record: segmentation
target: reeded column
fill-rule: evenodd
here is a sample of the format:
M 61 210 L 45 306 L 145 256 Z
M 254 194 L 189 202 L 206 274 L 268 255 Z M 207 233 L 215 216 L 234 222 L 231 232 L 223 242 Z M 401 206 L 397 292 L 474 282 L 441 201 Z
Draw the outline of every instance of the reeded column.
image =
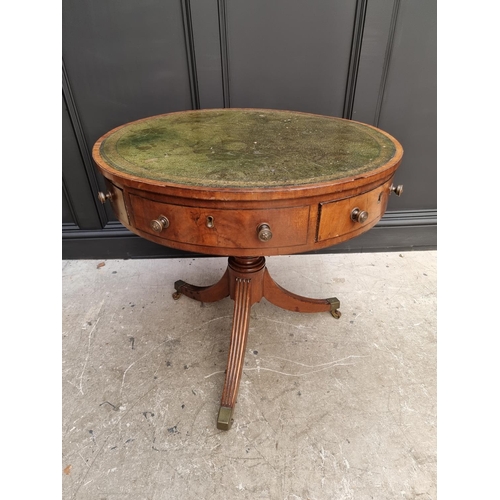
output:
M 248 334 L 250 314 L 250 310 L 253 304 L 260 301 L 263 295 L 263 278 L 265 270 L 265 257 L 230 257 L 228 261 L 229 287 L 231 297 L 234 301 L 234 311 L 227 367 L 220 408 L 217 421 L 217 428 L 224 430 L 230 429 L 232 421 L 231 417 L 235 406 L 244 363 L 245 352 Z
M 251 305 L 250 301 L 251 295 L 250 290 L 252 279 L 235 278 L 234 301 L 234 312 L 226 375 L 221 400 L 221 405 L 218 416 L 217 424 L 217 428 L 224 430 L 228 430 L 231 426 L 231 419 L 237 396 L 243 368 L 246 347 L 248 335 L 250 311 Z

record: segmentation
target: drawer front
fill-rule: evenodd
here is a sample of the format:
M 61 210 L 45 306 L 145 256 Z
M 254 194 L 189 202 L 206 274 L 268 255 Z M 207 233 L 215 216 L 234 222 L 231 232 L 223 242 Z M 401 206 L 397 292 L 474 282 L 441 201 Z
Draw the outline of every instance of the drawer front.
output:
M 123 191 L 107 179 L 105 179 L 105 183 L 107 188 L 107 192 L 111 195 L 109 199 L 113 210 L 119 221 L 126 224 L 130 224 L 129 216 L 126 207 L 124 200 L 124 196 Z
M 159 202 L 134 195 L 130 195 L 132 210 L 136 229 L 167 240 L 189 244 L 222 248 L 238 248 L 255 249 L 302 245 L 307 242 L 310 206 L 290 207 L 266 210 L 246 209 L 242 210 L 234 209 L 217 209 L 198 207 L 190 207 Z M 268 224 L 272 234 L 271 240 L 263 241 L 259 240 L 258 229 L 261 224 Z M 162 216 L 168 220 L 167 224 L 161 218 Z M 161 230 L 156 232 L 153 227 Z
M 338 237 L 359 230 L 380 218 L 386 210 L 388 198 L 390 191 L 390 182 L 367 193 L 343 200 L 320 203 L 320 211 L 317 237 L 317 241 L 322 241 Z M 360 221 L 355 220 L 356 213 L 362 217 Z M 361 212 L 366 212 L 366 219 L 364 214 Z M 357 208 L 358 212 L 354 212 Z

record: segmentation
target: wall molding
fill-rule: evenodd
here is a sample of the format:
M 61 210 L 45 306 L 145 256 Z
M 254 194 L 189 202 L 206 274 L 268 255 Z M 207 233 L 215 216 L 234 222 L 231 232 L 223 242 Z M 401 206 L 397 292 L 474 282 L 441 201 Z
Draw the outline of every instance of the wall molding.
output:
M 78 223 L 78 219 L 75 212 L 72 202 L 71 198 L 68 192 L 65 181 L 63 175 L 62 182 L 62 196 L 66 199 L 73 221 L 74 221 L 72 225 L 76 226 L 76 228 L 79 228 Z M 69 223 L 63 223 L 63 232 L 64 230 L 64 225 Z
M 65 101 L 71 123 L 80 153 L 85 171 L 92 191 L 96 193 L 100 189 L 96 173 L 94 168 L 90 150 L 83 129 L 76 104 L 73 95 L 68 75 L 63 60 L 62 63 L 62 85 L 63 97 Z M 94 202 L 100 222 L 104 226 L 109 219 L 102 204 L 98 204 L 94 197 Z
M 343 118 L 352 119 L 358 73 L 359 64 L 361 56 L 362 44 L 367 5 L 367 0 L 357 0 L 354 19 L 353 33 L 351 47 L 347 77 L 345 97 L 344 96 Z
M 220 56 L 221 60 L 222 86 L 223 96 L 223 104 L 224 108 L 230 108 L 230 92 L 229 69 L 229 58 L 227 12 L 226 0 L 217 0 L 219 23 Z
M 358 237 L 338 245 L 310 253 L 338 253 L 392 251 L 427 250 L 437 249 L 437 210 L 433 209 L 423 210 L 394 211 L 386 213 L 378 224 L 369 231 Z M 176 258 L 200 256 L 207 256 L 173 249 L 153 243 L 132 233 L 117 221 L 111 221 L 101 230 L 80 230 L 76 224 L 63 224 L 62 232 L 63 246 L 62 256 L 64 260 L 112 258 L 122 259 L 135 258 Z
M 374 126 L 378 127 L 380 119 L 386 85 L 388 77 L 391 58 L 395 36 L 398 15 L 400 4 L 400 0 L 394 0 L 394 2 L 391 17 L 389 32 L 388 36 L 381 77 L 375 111 L 374 121 L 373 122 Z
M 419 210 L 387 211 L 377 225 L 377 227 L 413 226 L 432 225 L 437 226 L 437 209 L 421 209 Z
M 188 71 L 192 109 L 200 109 L 200 102 L 198 78 L 196 63 L 195 46 L 193 32 L 193 27 L 191 11 L 191 4 L 190 0 L 181 0 L 182 17 L 183 23 L 185 42 Z

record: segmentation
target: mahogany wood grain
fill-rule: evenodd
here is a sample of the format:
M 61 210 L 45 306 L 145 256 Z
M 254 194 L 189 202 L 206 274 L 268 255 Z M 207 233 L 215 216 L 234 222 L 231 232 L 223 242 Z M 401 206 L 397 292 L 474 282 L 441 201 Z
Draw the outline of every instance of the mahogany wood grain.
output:
M 287 247 L 306 244 L 307 240 L 310 206 L 257 209 L 235 209 L 207 207 L 192 207 L 167 203 L 163 203 L 132 194 L 130 200 L 136 228 L 140 230 L 171 242 L 171 246 L 175 246 L 176 242 L 181 243 L 207 247 L 224 248 L 230 253 L 232 249 L 263 249 L 275 247 Z M 263 242 L 258 239 L 257 227 L 262 223 L 268 223 L 274 228 L 272 241 Z M 170 220 L 170 225 L 158 234 L 150 227 L 150 222 L 157 218 L 161 213 Z
M 391 181 L 367 193 L 338 201 L 328 201 L 319 203 L 319 216 L 317 242 L 328 241 L 359 230 L 360 226 L 365 226 L 375 221 L 377 222 L 385 212 L 390 192 Z M 357 208 L 367 212 L 368 216 L 365 222 L 362 223 L 354 221 L 351 217 L 352 211 Z
M 293 293 L 283 288 L 273 280 L 266 267 L 264 275 L 264 296 L 270 303 L 286 310 L 304 313 L 312 313 L 332 311 L 332 301 L 337 299 L 315 299 L 301 296 Z
M 337 244 L 366 232 L 377 223 L 385 212 L 393 176 L 383 178 L 383 182 L 370 180 L 366 185 L 339 192 L 333 190 L 325 195 L 300 198 L 263 201 L 220 201 L 173 197 L 116 185 L 108 180 L 108 189 L 113 194 L 111 201 L 116 214 L 121 223 L 133 232 L 151 241 L 177 249 L 210 255 L 231 256 L 259 255 L 264 256 L 293 254 L 317 250 Z M 158 234 L 150 228 L 150 221 L 162 214 L 170 220 L 170 226 Z M 271 240 L 263 242 L 258 239 L 256 227 L 263 222 L 269 222 L 274 236 Z M 358 206 L 369 213 L 369 219 L 363 223 L 354 223 L 351 219 L 351 211 Z M 208 215 L 214 217 L 214 227 L 210 228 L 206 225 Z M 382 198 L 378 199 L 381 190 Z
M 218 301 L 230 295 L 229 282 L 229 271 L 226 270 L 222 278 L 215 285 L 201 287 L 199 286 L 191 285 L 181 280 L 179 280 L 174 283 L 174 287 L 177 292 L 200 302 L 205 302 L 209 303 Z

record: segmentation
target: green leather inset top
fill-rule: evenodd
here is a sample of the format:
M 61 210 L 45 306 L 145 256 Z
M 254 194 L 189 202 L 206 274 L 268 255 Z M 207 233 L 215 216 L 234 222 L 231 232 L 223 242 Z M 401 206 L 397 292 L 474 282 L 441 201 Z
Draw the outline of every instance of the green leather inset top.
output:
M 101 144 L 100 153 L 104 160 L 115 169 L 138 177 L 169 183 L 197 186 L 259 188 L 310 184 L 345 178 L 365 173 L 384 165 L 395 155 L 396 149 L 392 140 L 376 129 L 349 120 L 285 111 L 242 109 L 225 109 L 193 111 L 161 115 L 130 123 L 110 134 Z

